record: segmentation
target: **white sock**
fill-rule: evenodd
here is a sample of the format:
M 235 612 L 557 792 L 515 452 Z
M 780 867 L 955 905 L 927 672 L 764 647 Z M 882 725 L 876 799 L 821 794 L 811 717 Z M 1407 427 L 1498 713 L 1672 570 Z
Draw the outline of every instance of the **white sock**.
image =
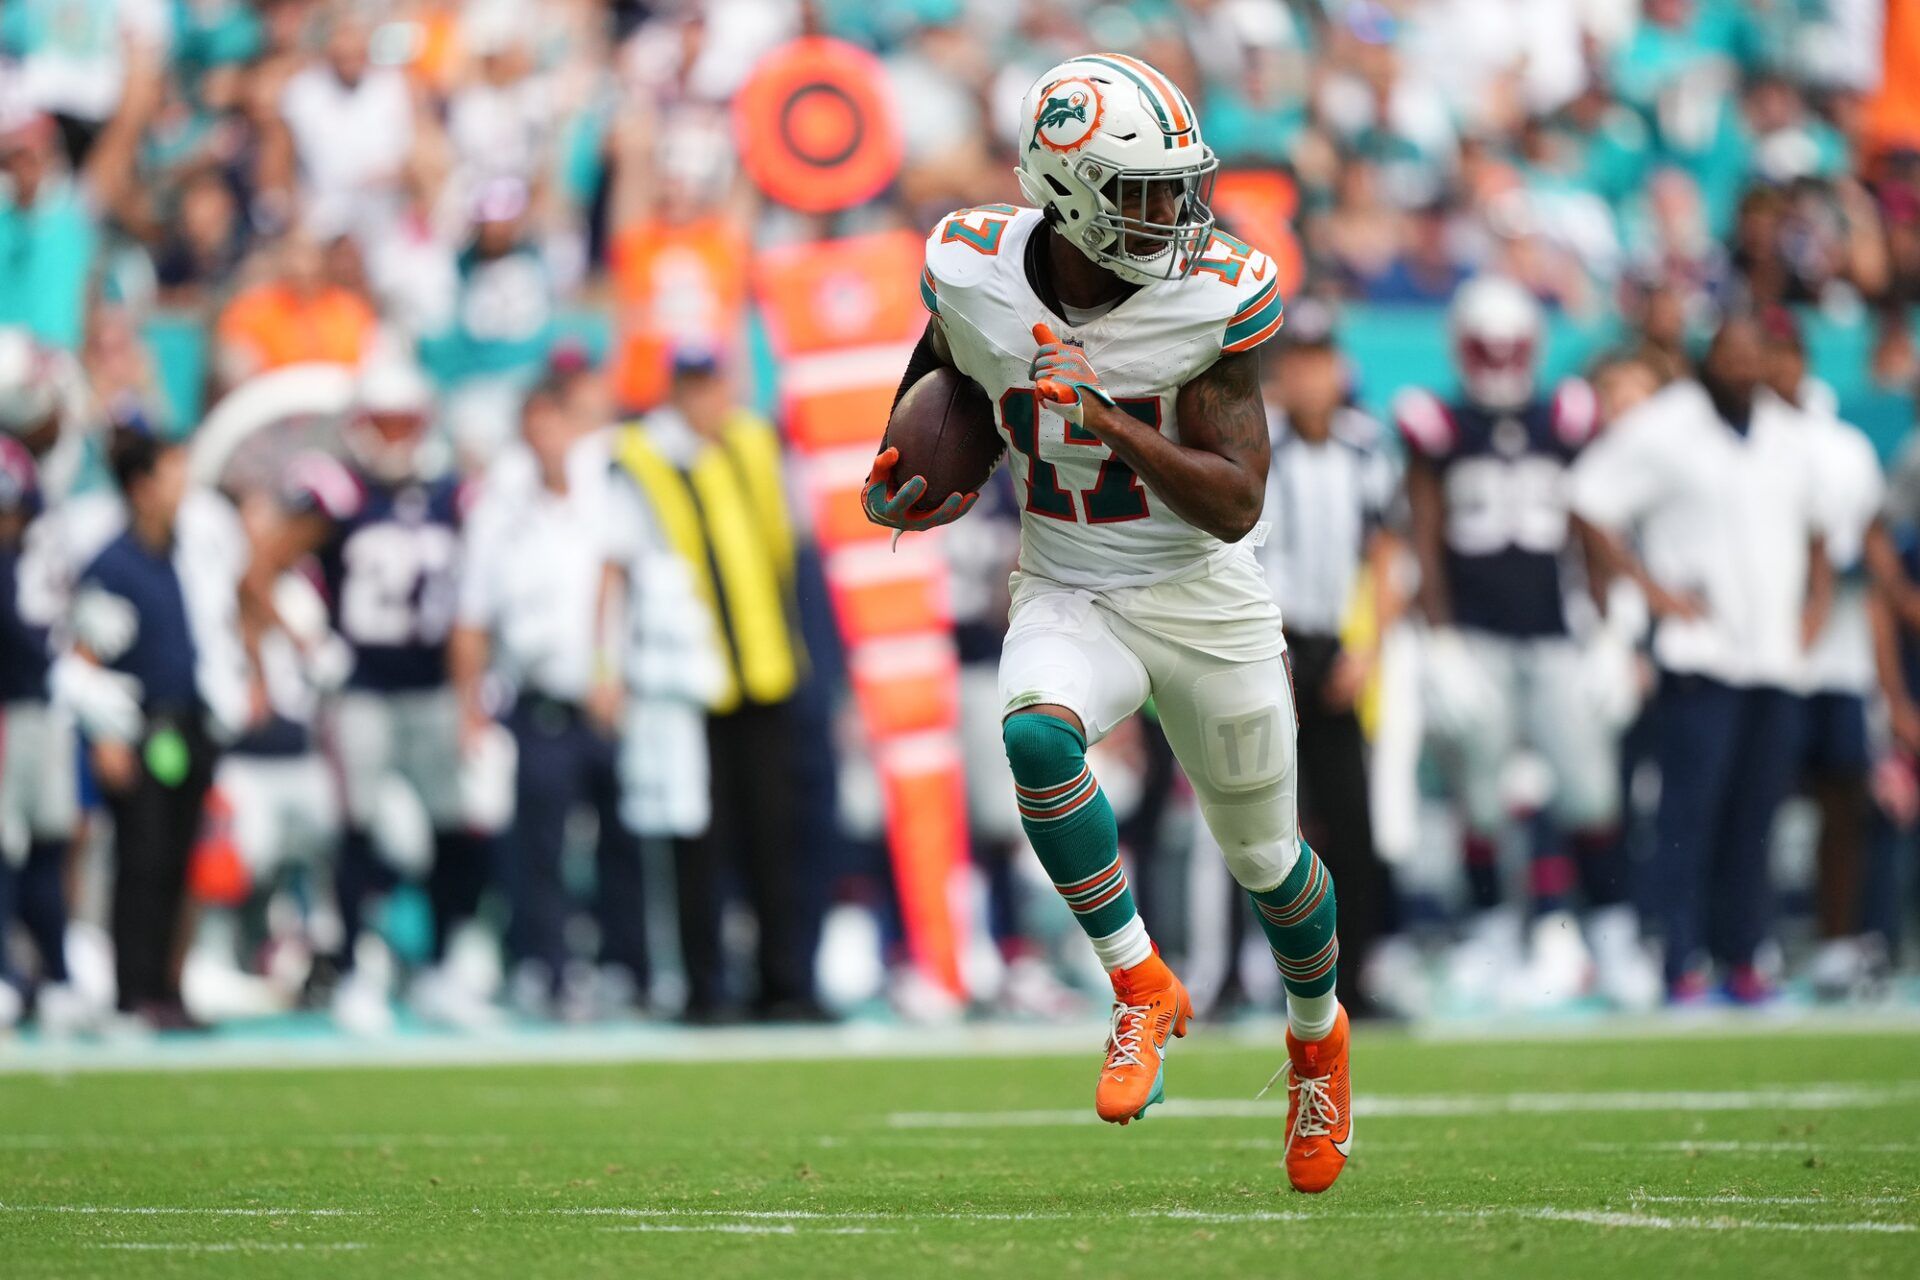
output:
M 1152 943 L 1141 917 L 1136 913 L 1124 926 L 1108 935 L 1090 940 L 1104 970 L 1110 973 L 1117 969 L 1129 968 L 1142 962 L 1152 954 Z
M 1308 997 L 1287 993 L 1288 1024 L 1296 1039 L 1309 1043 L 1323 1039 L 1333 1030 L 1339 1005 L 1334 992 L 1330 990 L 1321 995 Z

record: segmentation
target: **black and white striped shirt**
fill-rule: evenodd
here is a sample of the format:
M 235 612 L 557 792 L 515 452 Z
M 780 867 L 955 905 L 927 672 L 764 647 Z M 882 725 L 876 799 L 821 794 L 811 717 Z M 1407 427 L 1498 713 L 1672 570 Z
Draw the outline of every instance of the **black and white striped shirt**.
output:
M 1258 554 L 1289 631 L 1298 634 L 1338 635 L 1352 603 L 1354 586 L 1372 534 L 1388 521 L 1398 490 L 1398 469 L 1379 447 L 1383 434 L 1378 422 L 1356 409 L 1338 410 L 1328 439 L 1314 444 L 1297 435 L 1276 410 L 1270 414 L 1272 454 L 1264 516 L 1270 531 Z

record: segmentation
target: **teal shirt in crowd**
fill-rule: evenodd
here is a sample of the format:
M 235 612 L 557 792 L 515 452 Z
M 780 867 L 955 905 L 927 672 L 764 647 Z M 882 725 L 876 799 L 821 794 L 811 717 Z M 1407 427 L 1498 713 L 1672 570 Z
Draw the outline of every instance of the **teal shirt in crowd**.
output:
M 87 281 L 99 246 L 95 217 L 83 190 L 69 180 L 44 183 L 32 207 L 20 207 L 7 195 L 0 195 L 0 325 L 24 326 L 43 341 L 70 351 L 77 350 L 83 335 Z

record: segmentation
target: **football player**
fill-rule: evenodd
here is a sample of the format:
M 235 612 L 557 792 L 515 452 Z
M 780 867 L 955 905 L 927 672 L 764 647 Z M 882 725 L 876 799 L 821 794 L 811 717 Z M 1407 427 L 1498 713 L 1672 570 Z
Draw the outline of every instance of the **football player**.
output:
M 331 711 L 331 748 L 343 790 L 345 823 L 335 881 L 345 938 L 337 964 L 350 975 L 366 901 L 402 876 L 424 872 L 435 925 L 435 956 L 442 957 L 451 931 L 474 914 L 484 883 L 484 845 L 465 827 L 460 783 L 459 714 L 447 667 L 446 644 L 454 615 L 461 486 L 428 436 L 432 391 L 420 369 L 401 358 L 374 356 L 359 375 L 350 419 L 344 429 L 345 461 L 318 452 L 297 458 L 286 472 L 287 510 L 250 565 L 245 596 L 259 634 L 268 622 L 297 635 L 279 616 L 274 598 L 281 575 L 310 555 L 317 563 L 332 628 L 351 650 L 351 667 Z M 376 1030 L 388 1018 L 383 980 L 343 980 L 335 995 L 335 1013 L 349 1026 Z M 414 992 L 424 1011 L 443 1020 L 463 1022 L 484 1018 L 481 1002 L 465 997 L 445 974 L 429 974 Z
M 81 825 L 74 714 L 134 715 L 132 698 L 92 669 L 60 658 L 60 631 L 77 574 L 123 522 L 118 500 L 107 488 L 77 498 L 73 492 L 94 420 L 84 377 L 72 355 L 43 344 L 21 327 L 0 327 L 0 704 L 0 881 L 0 933 L 10 912 L 19 914 L 40 954 L 43 981 L 35 995 L 37 1018 L 47 1028 L 82 1029 L 106 1013 L 105 992 L 69 981 L 69 951 L 99 951 L 97 930 L 68 921 L 67 859 Z M 8 991 L 0 991 L 0 1026 L 7 1022 Z
M 1453 776 L 1467 831 L 1464 856 L 1475 918 L 1455 962 L 1457 984 L 1532 1004 L 1581 994 L 1589 980 L 1622 1004 L 1641 1008 L 1658 1001 L 1658 981 L 1625 898 L 1618 827 L 1620 789 L 1617 743 L 1631 699 L 1628 661 L 1598 635 L 1591 647 L 1572 639 L 1565 568 L 1570 544 L 1565 471 L 1598 426 L 1597 399 L 1586 382 L 1571 379 L 1547 394 L 1536 385 L 1542 323 L 1535 300 L 1515 283 L 1488 275 L 1461 288 L 1449 315 L 1461 393 L 1449 402 L 1418 388 L 1401 393 L 1394 411 L 1407 447 L 1409 508 L 1421 571 L 1420 604 L 1431 629 L 1425 650 L 1428 723 Z M 1531 862 L 1535 919 L 1528 969 L 1515 976 L 1519 940 L 1513 917 L 1503 912 L 1496 851 L 1507 817 L 1505 769 L 1522 741 L 1544 759 L 1553 776 L 1546 811 L 1551 819 Z M 1584 891 L 1592 957 L 1563 908 L 1578 879 Z
M 1235 879 L 1251 893 L 1289 994 L 1289 1057 L 1288 1178 L 1300 1191 L 1322 1192 L 1340 1175 L 1351 1143 L 1347 1016 L 1335 1000 L 1335 897 L 1324 866 L 1299 837 L 1295 799 L 1295 719 L 1279 613 L 1248 542 L 1261 514 L 1270 454 L 1256 350 L 1282 326 L 1277 265 L 1268 255 L 1218 229 L 1207 204 L 1217 164 L 1185 96 L 1163 73 L 1132 57 L 1097 53 L 1055 65 L 1025 95 L 1017 175 L 1030 206 L 991 205 L 954 212 L 929 237 L 920 294 L 932 318 L 909 363 L 902 391 L 938 365 L 954 368 L 985 389 L 1009 449 L 1023 529 L 999 678 L 1003 738 L 1025 833 L 1111 976 L 1114 1004 L 1095 1105 L 1103 1120 L 1126 1124 L 1163 1096 L 1163 1060 L 1170 1038 L 1186 1034 L 1192 1005 L 1140 920 L 1119 855 L 1114 813 L 1086 764 L 1086 751 L 1150 696 Z M 925 478 L 893 475 L 899 451 L 883 443 L 862 497 L 870 520 L 899 529 L 924 529 L 959 518 L 978 495 L 954 495 L 924 510 Z

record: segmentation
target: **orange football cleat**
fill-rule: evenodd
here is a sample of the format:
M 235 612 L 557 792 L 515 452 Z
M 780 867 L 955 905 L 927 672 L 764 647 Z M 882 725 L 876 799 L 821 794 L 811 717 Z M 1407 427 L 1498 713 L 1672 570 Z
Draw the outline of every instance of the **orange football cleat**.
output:
M 1286 1038 L 1290 1058 L 1268 1087 L 1284 1075 L 1290 1076 L 1285 1163 L 1291 1185 L 1300 1192 L 1319 1193 L 1329 1188 L 1344 1170 L 1352 1145 L 1351 1092 L 1349 1070 L 1349 1020 L 1345 1009 L 1340 1008 L 1332 1030 L 1323 1039 L 1309 1043 L 1300 1042 L 1289 1029 Z
M 1096 1091 L 1096 1110 L 1103 1120 L 1124 1125 L 1164 1098 L 1164 1054 L 1169 1036 L 1184 1037 L 1193 1008 L 1185 988 L 1157 953 L 1131 968 L 1114 970 L 1110 975 L 1115 999 L 1106 1056 Z

